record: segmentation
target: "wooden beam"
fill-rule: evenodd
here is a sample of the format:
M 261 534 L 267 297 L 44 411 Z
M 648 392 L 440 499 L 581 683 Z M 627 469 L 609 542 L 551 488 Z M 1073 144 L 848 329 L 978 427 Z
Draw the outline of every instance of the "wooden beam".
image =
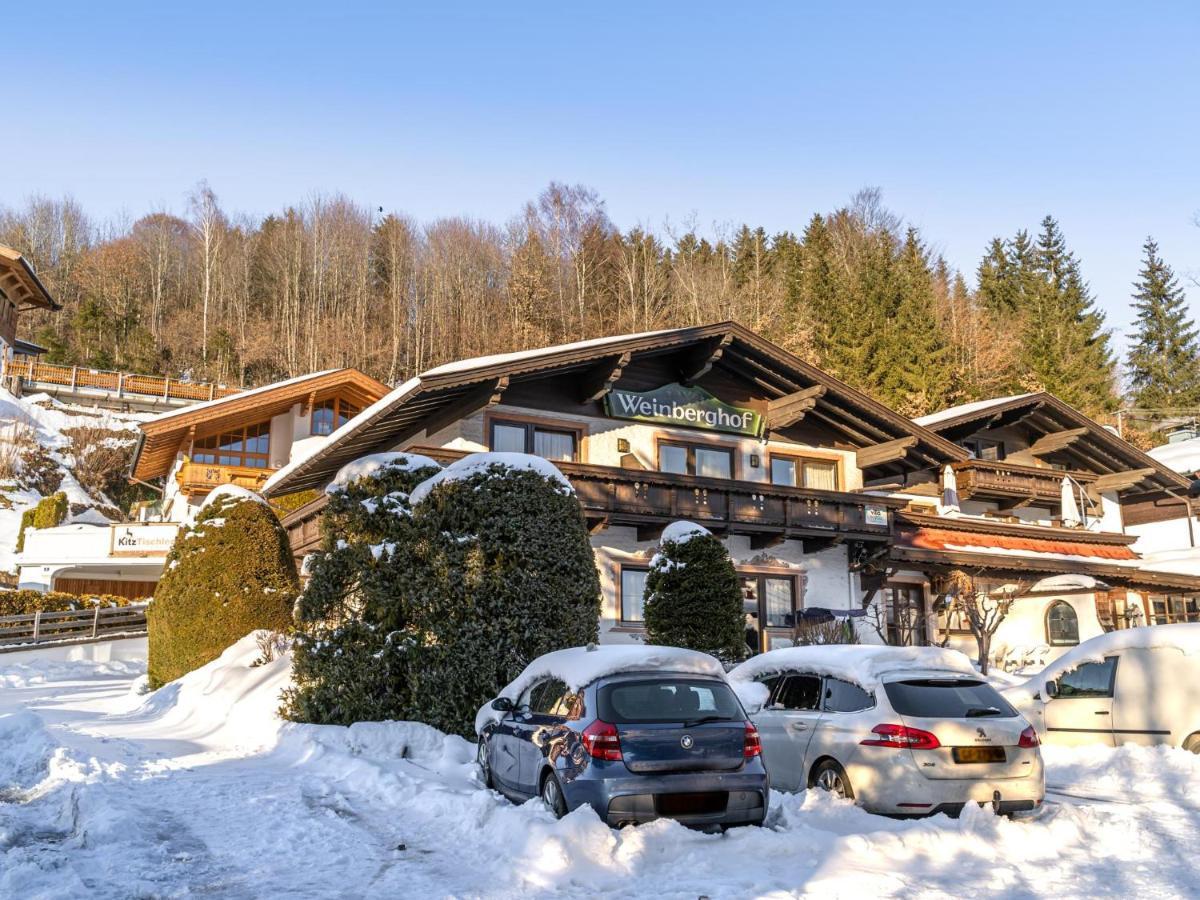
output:
M 1070 446 L 1089 433 L 1089 429 L 1084 427 L 1045 434 L 1036 440 L 1028 449 L 1031 455 L 1038 457 L 1055 453 Z
M 454 422 L 497 404 L 500 400 L 509 383 L 509 377 L 503 376 L 489 381 L 479 387 L 475 388 L 459 399 L 436 411 L 422 420 L 421 425 L 427 435 L 431 436 Z
M 825 385 L 815 385 L 769 401 L 766 419 L 766 429 L 771 430 L 781 429 L 800 422 L 807 413 L 815 407 L 817 402 L 826 392 Z
M 691 384 L 709 372 L 714 364 L 721 358 L 726 348 L 732 343 L 733 337 L 732 333 L 726 333 L 703 343 L 688 352 L 683 356 L 679 369 L 681 384 Z
M 1112 473 L 1100 476 L 1088 486 L 1088 492 L 1097 497 L 1104 492 L 1113 491 L 1119 492 L 1135 486 L 1156 474 L 1156 470 L 1152 468 L 1141 469 Z
M 586 403 L 602 400 L 613 388 L 631 359 L 631 352 L 626 352 L 619 355 L 609 357 L 603 360 L 585 374 L 582 379 L 581 403 Z
M 856 451 L 857 466 L 861 469 L 865 469 L 891 462 L 903 460 L 907 456 L 908 450 L 917 444 L 917 438 L 914 434 L 889 441 L 862 448 Z

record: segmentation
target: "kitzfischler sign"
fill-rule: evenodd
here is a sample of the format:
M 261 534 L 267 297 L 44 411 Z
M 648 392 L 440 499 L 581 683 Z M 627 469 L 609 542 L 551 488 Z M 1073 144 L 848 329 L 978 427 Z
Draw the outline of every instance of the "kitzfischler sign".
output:
M 753 410 L 726 404 L 700 387 L 670 384 L 647 392 L 637 392 L 614 389 L 605 396 L 605 411 L 610 417 L 671 425 L 690 427 L 758 437 L 762 434 L 762 416 Z

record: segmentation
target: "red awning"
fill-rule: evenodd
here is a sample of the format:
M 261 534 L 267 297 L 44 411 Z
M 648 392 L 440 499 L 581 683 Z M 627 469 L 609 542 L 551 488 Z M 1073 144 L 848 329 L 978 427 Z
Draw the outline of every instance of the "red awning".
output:
M 935 550 L 954 550 L 983 553 L 1001 551 L 1010 553 L 1014 551 L 1093 558 L 1107 560 L 1136 560 L 1139 556 L 1127 545 L 1109 544 L 979 533 L 943 528 L 920 527 L 913 530 L 903 530 L 900 535 L 900 544 L 914 549 Z

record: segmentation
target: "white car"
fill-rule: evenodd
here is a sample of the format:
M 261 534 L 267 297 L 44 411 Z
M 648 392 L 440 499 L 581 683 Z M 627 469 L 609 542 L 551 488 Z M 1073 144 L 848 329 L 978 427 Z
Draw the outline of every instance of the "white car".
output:
M 990 804 L 999 813 L 1034 810 L 1044 799 L 1044 772 L 1037 731 L 978 673 L 962 653 L 938 648 L 849 645 L 793 647 L 766 652 L 736 667 L 728 674 L 760 734 L 763 757 L 774 788 L 794 791 L 816 786 L 850 799 L 870 812 L 899 816 L 957 814 L 967 803 Z
M 1200 623 L 1151 626 L 1115 631 L 1082 642 L 1024 684 L 1004 691 L 1005 696 L 1027 716 L 1047 743 L 1070 745 L 1164 744 L 1200 753 Z

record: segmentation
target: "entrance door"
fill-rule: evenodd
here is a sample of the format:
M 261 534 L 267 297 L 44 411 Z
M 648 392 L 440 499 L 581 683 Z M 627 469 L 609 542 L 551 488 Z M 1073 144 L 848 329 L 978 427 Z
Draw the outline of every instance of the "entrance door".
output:
M 887 620 L 887 635 L 888 643 L 895 646 L 925 646 L 929 644 L 925 606 L 924 590 L 922 586 L 909 584 L 888 584 L 884 590 L 884 601 Z
M 742 591 L 744 610 L 746 617 L 746 639 L 750 653 L 754 654 L 780 646 L 791 646 L 794 633 L 797 613 L 796 578 L 791 575 L 782 575 L 747 573 L 742 575 Z
M 1045 685 L 1041 688 L 1045 702 L 1044 712 L 1047 735 L 1057 743 L 1072 745 L 1101 743 L 1110 746 L 1114 745 L 1112 718 L 1114 687 L 1118 658 L 1114 656 L 1099 662 L 1085 663 L 1057 679 L 1057 696 L 1047 697 Z

